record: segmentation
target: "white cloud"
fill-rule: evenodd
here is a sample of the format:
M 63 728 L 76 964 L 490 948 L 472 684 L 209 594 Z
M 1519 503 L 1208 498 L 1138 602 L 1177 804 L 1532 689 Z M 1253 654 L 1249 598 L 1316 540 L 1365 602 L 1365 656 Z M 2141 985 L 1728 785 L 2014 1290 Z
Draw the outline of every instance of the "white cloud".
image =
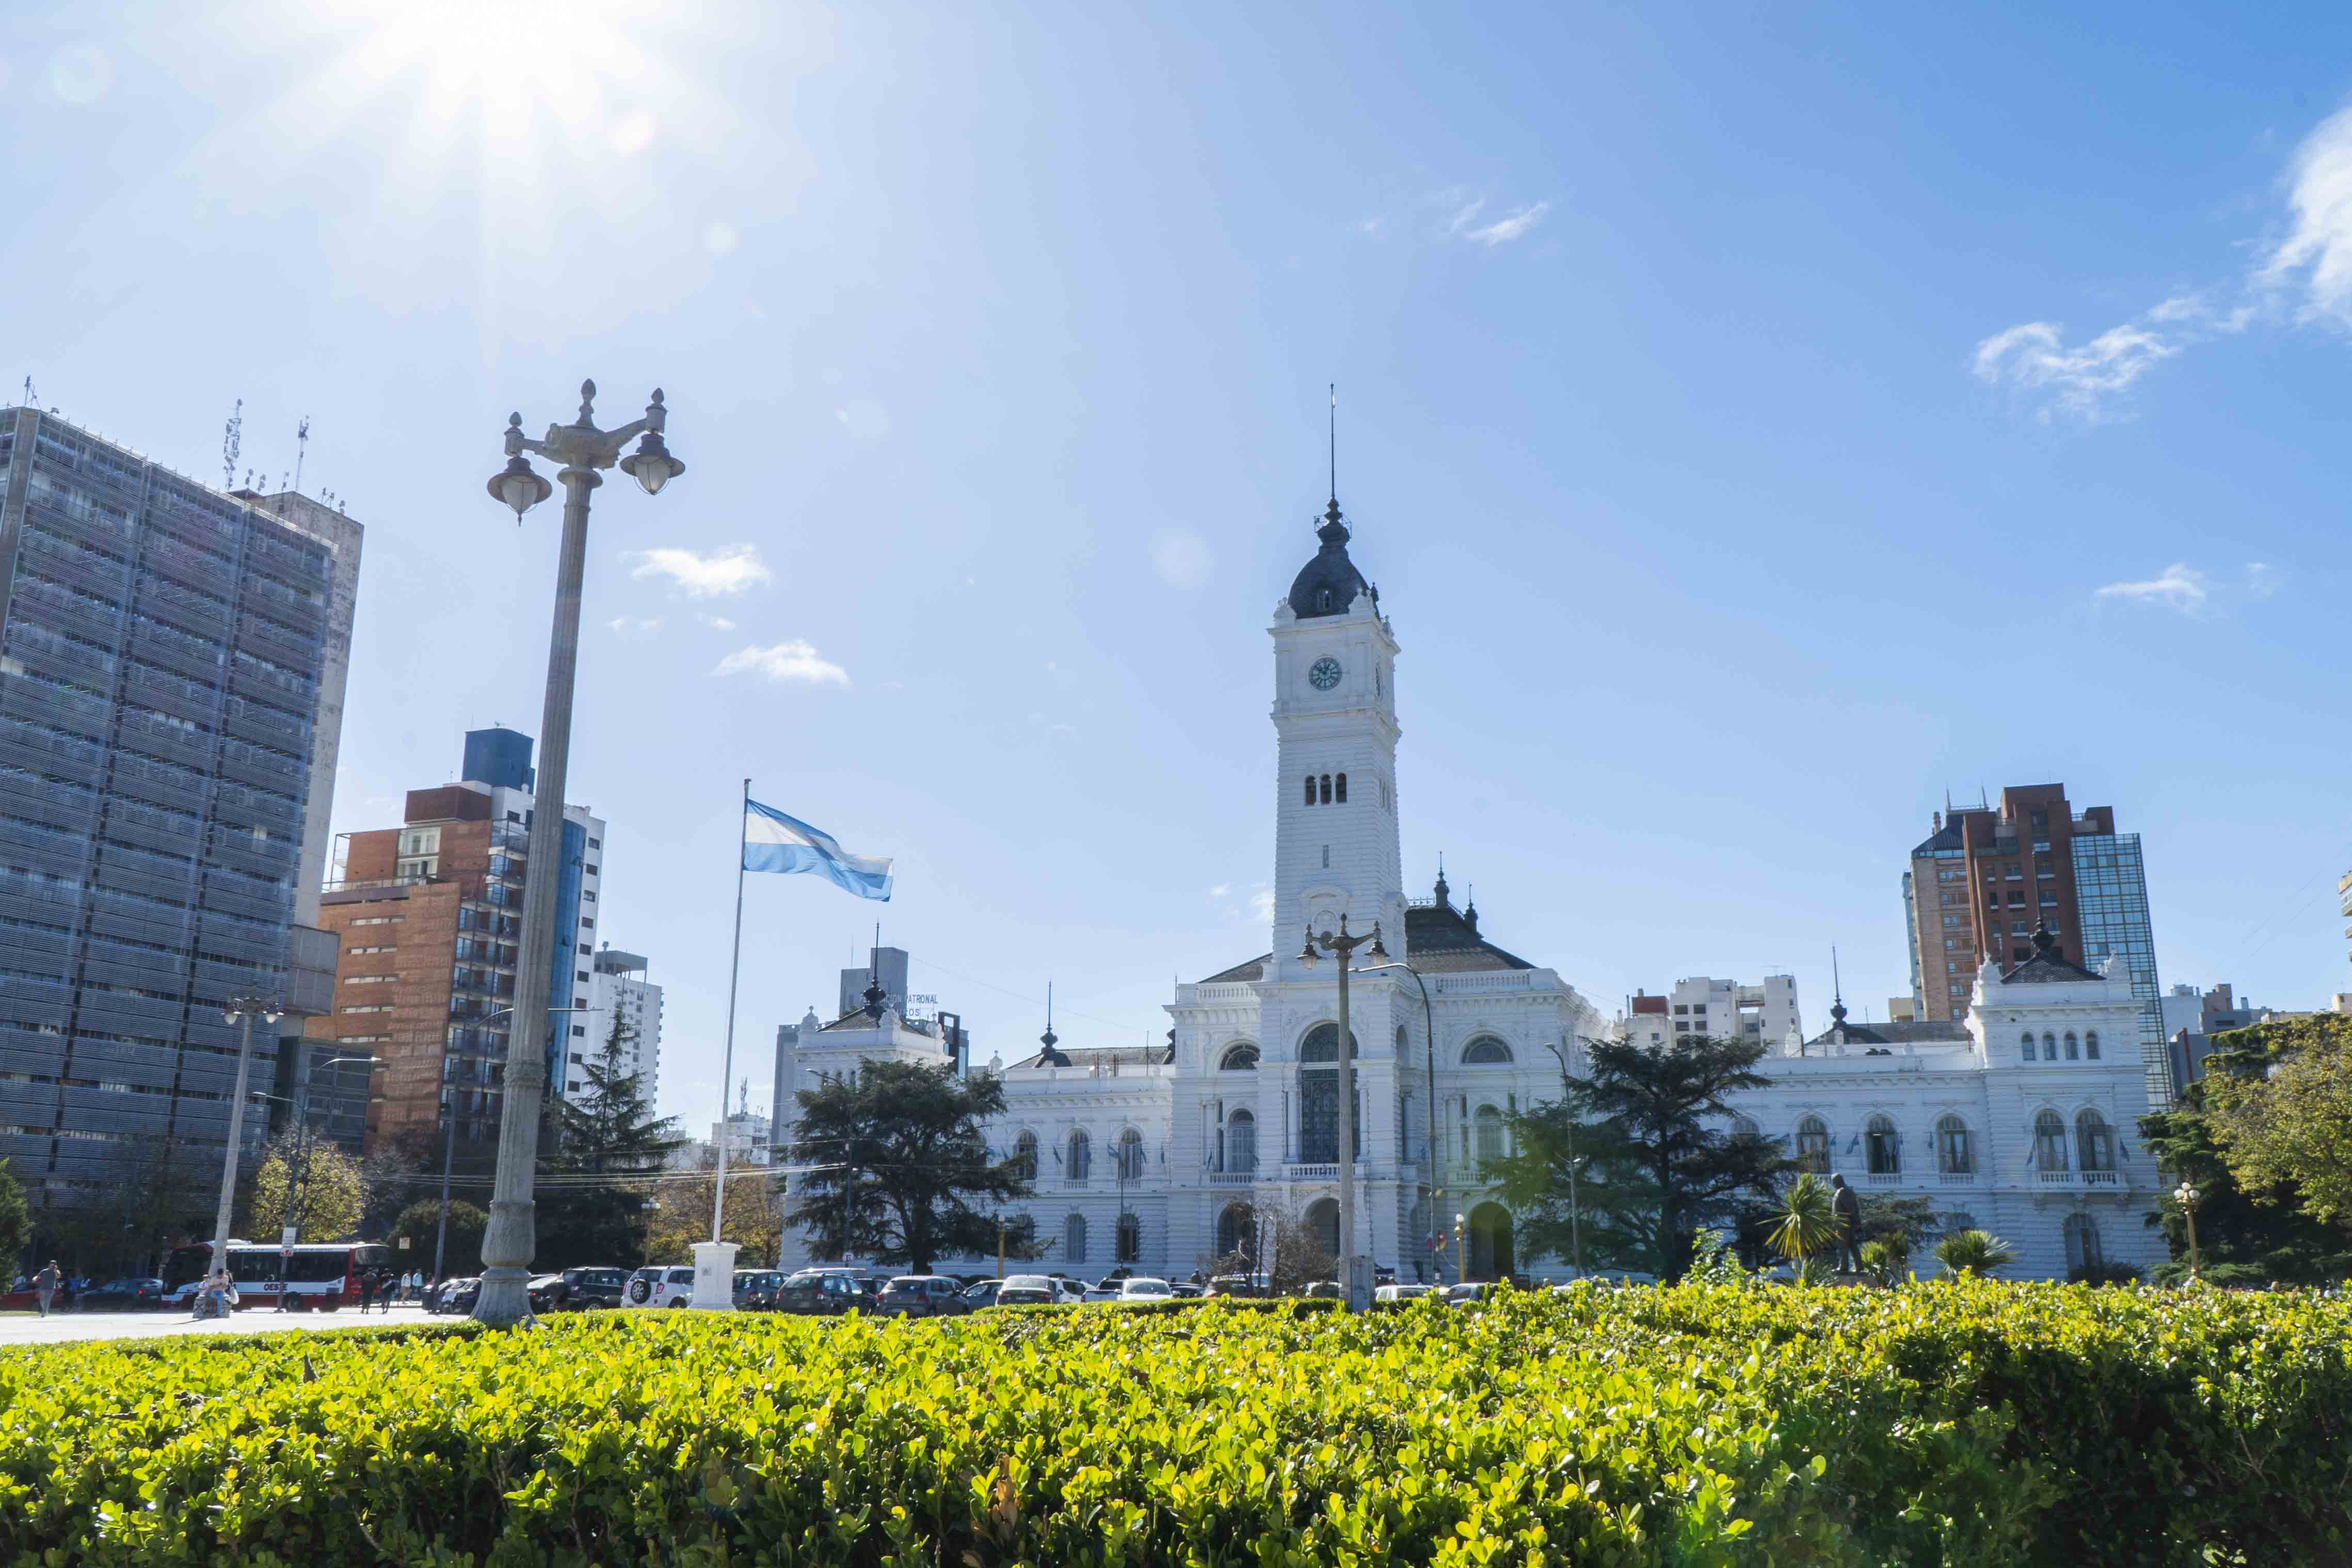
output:
M 2046 398 L 2039 416 L 2046 422 L 2056 410 L 2090 421 L 2103 416 L 2103 401 L 2125 391 L 2150 368 L 2179 352 L 2179 342 L 2141 323 L 2125 323 L 2072 348 L 2063 345 L 2061 327 L 2049 321 L 2017 324 L 1978 343 L 1972 366 L 1979 379 Z M 2140 322 L 2155 319 L 2153 311 Z
M 1222 900 L 1229 896 L 1231 890 L 1230 884 L 1220 884 L 1209 889 L 1208 897 L 1213 900 Z
M 726 631 L 736 630 L 736 623 L 725 617 L 698 613 L 695 618 L 700 624 L 709 628 Z
M 803 640 L 793 640 L 768 647 L 749 646 L 725 657 L 710 673 L 720 678 L 747 673 L 758 674 L 772 681 L 847 685 L 850 679 L 843 668 L 822 658 L 810 643 Z
M 622 116 L 608 131 L 608 142 L 614 152 L 624 156 L 633 155 L 651 145 L 657 130 L 657 121 L 652 112 L 638 109 Z
M 2264 562 L 2251 562 L 2244 567 L 2246 592 L 2249 597 L 2258 600 L 2271 597 L 2278 590 L 2280 574 L 2276 568 Z
M 1459 206 L 1447 225 L 1446 233 L 1450 235 L 1460 235 L 1477 217 L 1486 205 L 1485 197 L 1477 197 Z M 1454 194 L 1447 192 L 1442 199 L 1451 199 Z
M 2299 282 L 2304 291 L 2300 320 L 2324 320 L 2341 329 L 2352 330 L 2352 109 L 2342 110 L 2322 123 L 2301 143 L 2290 163 L 2291 231 L 2268 255 L 2256 274 L 2258 283 L 2276 290 Z
M 1490 247 L 1522 237 L 1538 223 L 1548 212 L 1550 205 L 1549 200 L 1540 200 L 1518 208 L 1494 223 L 1466 230 L 1464 237 L 1472 241 Z M 1456 219 L 1455 230 L 1459 232 L 1466 214 Z
M 2206 573 L 2178 562 L 2166 567 L 2157 577 L 2143 581 L 2113 583 L 2095 589 L 2095 598 L 2160 606 L 2186 614 L 2195 614 L 2205 606 L 2211 591 Z
M 887 435 L 892 426 L 887 413 L 879 403 L 870 398 L 859 398 L 835 411 L 836 419 L 850 436 L 860 440 L 877 440 Z
M 772 582 L 772 574 L 754 544 L 743 543 L 723 546 L 703 553 L 672 546 L 624 554 L 623 560 L 636 562 L 631 576 L 637 579 L 667 578 L 690 597 L 734 595 Z
M 661 626 L 661 618 L 641 618 L 620 616 L 607 623 L 610 629 L 622 636 L 640 639 L 650 635 Z
M 1261 884 L 1255 888 L 1250 900 L 1250 911 L 1253 919 L 1262 923 L 1270 923 L 1275 914 L 1275 894 L 1271 887 Z
M 1154 571 L 1167 585 L 1182 590 L 1197 589 L 1208 582 L 1213 564 L 1213 555 L 1206 542 L 1196 534 L 1177 531 L 1160 532 L 1152 542 L 1151 555 Z

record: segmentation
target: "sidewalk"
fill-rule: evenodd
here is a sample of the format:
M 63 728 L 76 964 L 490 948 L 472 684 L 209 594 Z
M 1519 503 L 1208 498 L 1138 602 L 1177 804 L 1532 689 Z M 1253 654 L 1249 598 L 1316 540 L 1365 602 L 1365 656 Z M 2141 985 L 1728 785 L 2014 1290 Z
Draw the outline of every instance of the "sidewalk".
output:
M 438 1321 L 415 1305 L 394 1306 L 389 1314 L 372 1310 L 363 1316 L 353 1307 L 332 1312 L 309 1311 L 282 1313 L 268 1308 L 238 1310 L 226 1319 L 196 1321 L 185 1313 L 166 1311 L 112 1312 L 55 1310 L 46 1319 L 34 1315 L 0 1317 L 0 1346 L 35 1345 L 104 1340 L 216 1334 L 242 1334 L 296 1330 L 329 1330 L 390 1321 Z

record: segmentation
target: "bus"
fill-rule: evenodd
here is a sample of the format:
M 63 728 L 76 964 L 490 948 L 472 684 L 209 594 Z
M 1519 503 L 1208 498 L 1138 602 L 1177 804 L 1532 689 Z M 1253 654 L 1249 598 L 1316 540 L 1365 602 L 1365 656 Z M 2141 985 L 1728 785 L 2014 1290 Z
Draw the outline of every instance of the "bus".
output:
M 391 1267 L 392 1250 L 380 1243 L 299 1244 L 291 1247 L 232 1239 L 227 1243 L 227 1266 L 242 1307 L 276 1306 L 283 1295 L 294 1309 L 331 1310 L 359 1301 L 359 1273 Z M 192 1310 L 195 1292 L 211 1268 L 212 1245 L 205 1243 L 176 1247 L 167 1255 L 163 1274 L 167 1306 Z

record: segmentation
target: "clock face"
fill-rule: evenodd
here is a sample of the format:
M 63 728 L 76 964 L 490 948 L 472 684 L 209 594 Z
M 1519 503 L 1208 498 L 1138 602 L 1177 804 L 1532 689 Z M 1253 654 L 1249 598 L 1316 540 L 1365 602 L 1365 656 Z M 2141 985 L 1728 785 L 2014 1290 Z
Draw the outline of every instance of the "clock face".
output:
M 1338 684 L 1343 674 L 1342 667 L 1337 659 L 1327 656 L 1319 658 L 1314 663 L 1308 673 L 1310 683 L 1318 690 L 1329 690 Z

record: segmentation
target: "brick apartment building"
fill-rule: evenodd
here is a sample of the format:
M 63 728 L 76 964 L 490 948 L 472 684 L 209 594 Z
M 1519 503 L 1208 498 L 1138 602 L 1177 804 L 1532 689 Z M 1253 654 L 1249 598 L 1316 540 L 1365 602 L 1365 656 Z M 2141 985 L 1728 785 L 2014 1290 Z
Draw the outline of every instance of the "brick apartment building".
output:
M 445 1090 L 460 1145 L 478 1147 L 495 1141 L 515 990 L 531 811 L 528 738 L 496 729 L 468 733 L 463 783 L 408 792 L 402 826 L 348 834 L 337 877 L 321 895 L 320 925 L 341 938 L 333 1015 L 310 1022 L 310 1037 L 377 1058 L 365 1141 L 369 1152 L 436 1137 Z M 599 909 L 604 823 L 581 806 L 567 806 L 551 1006 L 585 1005 Z M 572 1015 L 564 1014 L 550 1032 L 550 1059 L 560 1063 L 570 1043 Z M 552 1071 L 550 1095 L 565 1091 L 562 1071 Z
M 2139 835 L 2117 833 L 2112 806 L 2072 809 L 2062 784 L 2005 787 L 1997 805 L 1937 812 L 1933 835 L 1913 849 L 1902 883 L 1918 1016 L 1932 1021 L 1964 1021 L 1979 968 L 1990 957 L 2007 966 L 2033 957 L 2032 933 L 2042 921 L 2052 924 L 2065 961 L 2094 971 L 2109 952 L 2122 954 L 2145 1012 L 2140 1042 L 2149 1078 L 2149 1102 L 2159 1109 L 2172 1100 L 2172 1075 L 2165 1040 Z

